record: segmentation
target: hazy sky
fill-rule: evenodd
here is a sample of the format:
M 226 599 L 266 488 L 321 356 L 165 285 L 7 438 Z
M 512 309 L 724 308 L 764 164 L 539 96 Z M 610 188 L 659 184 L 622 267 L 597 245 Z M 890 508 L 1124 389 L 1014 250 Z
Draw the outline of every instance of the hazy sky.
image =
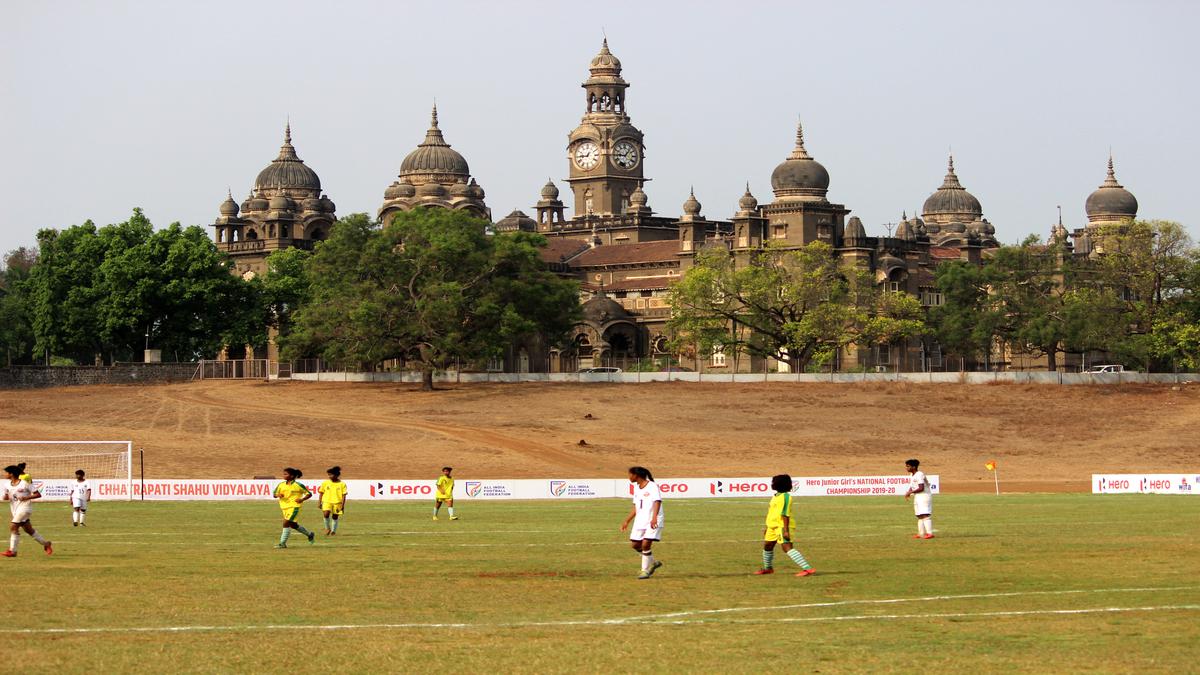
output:
M 119 222 L 140 205 L 155 223 L 211 224 L 228 186 L 242 202 L 258 172 L 276 156 L 289 114 L 298 155 L 317 172 L 340 214 L 377 210 L 405 155 L 422 140 L 435 97 L 445 138 L 467 159 L 497 219 L 517 207 L 529 212 L 548 176 L 568 195 L 565 138 L 584 112 L 580 87 L 605 31 L 630 83 L 628 110 L 645 135 L 649 204 L 658 214 L 677 215 L 691 184 L 710 218 L 730 217 L 747 179 L 760 202 L 770 201 L 770 172 L 791 150 L 797 116 L 803 118 L 808 149 L 831 173 L 829 197 L 862 218 L 870 235 L 916 210 L 941 183 L 951 146 L 958 174 L 1006 243 L 1048 231 L 1060 203 L 1068 228 L 1084 224 L 1083 200 L 1102 182 L 1111 145 L 1119 179 L 1140 201 L 1140 217 L 1178 220 L 1200 235 L 1200 206 L 1195 195 L 1200 138 L 1197 132 L 1200 3 L 1190 2 L 697 2 L 207 2 L 5 2 L 0 16 L 0 251 L 34 243 L 38 228 Z

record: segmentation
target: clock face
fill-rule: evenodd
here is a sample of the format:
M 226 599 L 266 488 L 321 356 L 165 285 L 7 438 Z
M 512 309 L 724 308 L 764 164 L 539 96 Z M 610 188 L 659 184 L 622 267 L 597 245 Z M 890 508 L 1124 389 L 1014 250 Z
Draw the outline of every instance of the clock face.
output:
M 625 169 L 629 169 L 635 166 L 638 161 L 638 149 L 634 144 L 628 141 L 619 141 L 614 148 L 614 160 L 617 166 Z
M 595 167 L 599 161 L 599 150 L 595 143 L 587 141 L 577 145 L 574 155 L 574 159 L 576 164 L 580 169 L 589 170 Z

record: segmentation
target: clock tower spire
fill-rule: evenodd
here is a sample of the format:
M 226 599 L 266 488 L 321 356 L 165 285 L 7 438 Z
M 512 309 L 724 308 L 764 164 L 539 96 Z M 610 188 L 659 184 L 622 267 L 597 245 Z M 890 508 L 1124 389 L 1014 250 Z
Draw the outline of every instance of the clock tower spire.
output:
M 630 123 L 626 103 L 626 91 L 629 85 L 621 76 L 621 63 L 611 52 L 605 39 L 599 53 L 591 60 L 589 77 L 582 85 L 585 91 L 585 112 L 579 126 L 568 135 L 569 181 L 575 197 L 574 216 L 621 216 L 629 208 L 629 198 L 643 181 L 643 134 Z

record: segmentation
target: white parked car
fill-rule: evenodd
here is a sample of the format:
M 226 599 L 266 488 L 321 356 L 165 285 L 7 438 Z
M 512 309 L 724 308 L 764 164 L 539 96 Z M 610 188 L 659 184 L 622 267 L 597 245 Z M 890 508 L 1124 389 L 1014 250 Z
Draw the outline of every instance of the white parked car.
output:
M 1109 364 L 1107 365 L 1095 365 L 1089 368 L 1086 372 L 1089 373 L 1120 373 L 1124 372 L 1124 365 Z

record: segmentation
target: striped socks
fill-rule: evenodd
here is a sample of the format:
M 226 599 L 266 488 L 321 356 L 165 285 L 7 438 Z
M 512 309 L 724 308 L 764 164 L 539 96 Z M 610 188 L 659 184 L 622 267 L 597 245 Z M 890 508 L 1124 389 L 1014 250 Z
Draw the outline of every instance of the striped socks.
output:
M 773 568 L 774 550 L 762 550 L 762 568 L 768 570 Z
M 280 538 L 279 545 L 286 545 L 290 535 L 291 528 L 283 528 Z
M 811 566 L 801 553 L 796 549 L 792 549 L 786 553 L 797 565 L 806 570 L 811 568 Z M 766 557 L 764 553 L 764 559 Z
M 332 524 L 331 531 L 336 533 L 338 529 L 338 525 L 340 521 L 339 519 L 335 518 L 333 519 L 332 520 Z

